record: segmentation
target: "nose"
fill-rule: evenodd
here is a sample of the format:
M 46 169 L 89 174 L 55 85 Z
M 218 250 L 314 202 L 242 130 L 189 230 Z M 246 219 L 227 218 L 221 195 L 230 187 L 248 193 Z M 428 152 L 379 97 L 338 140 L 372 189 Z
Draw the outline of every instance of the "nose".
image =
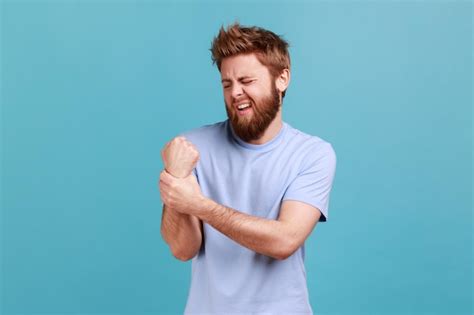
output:
M 243 96 L 243 90 L 240 84 L 233 84 L 232 87 L 231 96 L 232 94 L 233 99 L 238 99 L 242 94 Z

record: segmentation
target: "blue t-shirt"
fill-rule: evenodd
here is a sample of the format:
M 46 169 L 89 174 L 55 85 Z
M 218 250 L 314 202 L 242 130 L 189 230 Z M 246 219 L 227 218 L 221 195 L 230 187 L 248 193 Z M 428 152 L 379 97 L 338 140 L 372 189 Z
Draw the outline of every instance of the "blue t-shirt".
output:
M 296 200 L 312 205 L 321 211 L 320 221 L 327 221 L 329 198 L 336 167 L 336 156 L 331 144 L 318 137 L 305 134 L 284 122 L 278 134 L 271 140 L 261 145 L 255 145 L 243 141 L 235 134 L 230 122 L 226 121 L 204 126 L 181 134 L 196 146 L 200 153 L 200 159 L 193 171 L 198 180 L 203 195 L 220 204 L 249 215 L 277 220 L 282 200 Z M 208 224 L 203 222 L 204 237 L 200 252 L 192 259 L 192 274 L 185 314 L 313 314 L 309 301 L 304 263 L 304 245 L 288 258 L 283 260 L 278 260 L 251 250 L 237 243 Z

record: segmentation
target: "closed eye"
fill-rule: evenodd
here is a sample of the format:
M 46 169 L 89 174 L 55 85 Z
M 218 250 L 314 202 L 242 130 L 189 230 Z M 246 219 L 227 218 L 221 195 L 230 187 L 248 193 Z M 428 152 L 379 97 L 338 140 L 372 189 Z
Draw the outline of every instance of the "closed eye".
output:
M 240 81 L 244 84 L 247 85 L 255 81 L 256 80 L 246 80 L 244 81 Z M 231 85 L 224 85 L 223 88 L 226 89 L 231 87 Z

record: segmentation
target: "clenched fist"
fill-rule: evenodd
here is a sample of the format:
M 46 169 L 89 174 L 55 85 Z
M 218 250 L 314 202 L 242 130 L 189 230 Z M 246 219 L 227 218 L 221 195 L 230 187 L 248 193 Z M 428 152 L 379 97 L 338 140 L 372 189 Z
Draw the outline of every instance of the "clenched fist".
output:
M 176 137 L 166 144 L 161 153 L 165 169 L 170 174 L 176 177 L 181 178 L 187 177 L 192 171 L 197 163 L 199 159 L 199 153 L 196 147 L 189 141 L 185 137 L 179 136 L 181 137 Z

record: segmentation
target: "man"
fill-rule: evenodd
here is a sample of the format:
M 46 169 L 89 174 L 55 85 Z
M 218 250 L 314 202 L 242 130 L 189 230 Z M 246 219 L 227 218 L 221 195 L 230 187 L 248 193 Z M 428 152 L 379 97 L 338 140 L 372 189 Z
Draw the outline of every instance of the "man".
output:
M 164 204 L 161 231 L 174 256 L 183 261 L 193 259 L 191 284 L 185 314 L 280 314 L 313 313 L 309 302 L 304 263 L 304 243 L 318 221 L 327 221 L 329 198 L 336 167 L 336 156 L 330 143 L 297 130 L 282 120 L 281 105 L 290 81 L 290 61 L 287 42 L 268 30 L 256 27 L 244 27 L 236 23 L 225 29 L 221 28 L 219 34 L 214 38 L 211 49 L 213 61 L 220 71 L 228 120 L 189 131 L 167 143 L 162 154 L 165 169 L 160 174 L 160 194 Z

